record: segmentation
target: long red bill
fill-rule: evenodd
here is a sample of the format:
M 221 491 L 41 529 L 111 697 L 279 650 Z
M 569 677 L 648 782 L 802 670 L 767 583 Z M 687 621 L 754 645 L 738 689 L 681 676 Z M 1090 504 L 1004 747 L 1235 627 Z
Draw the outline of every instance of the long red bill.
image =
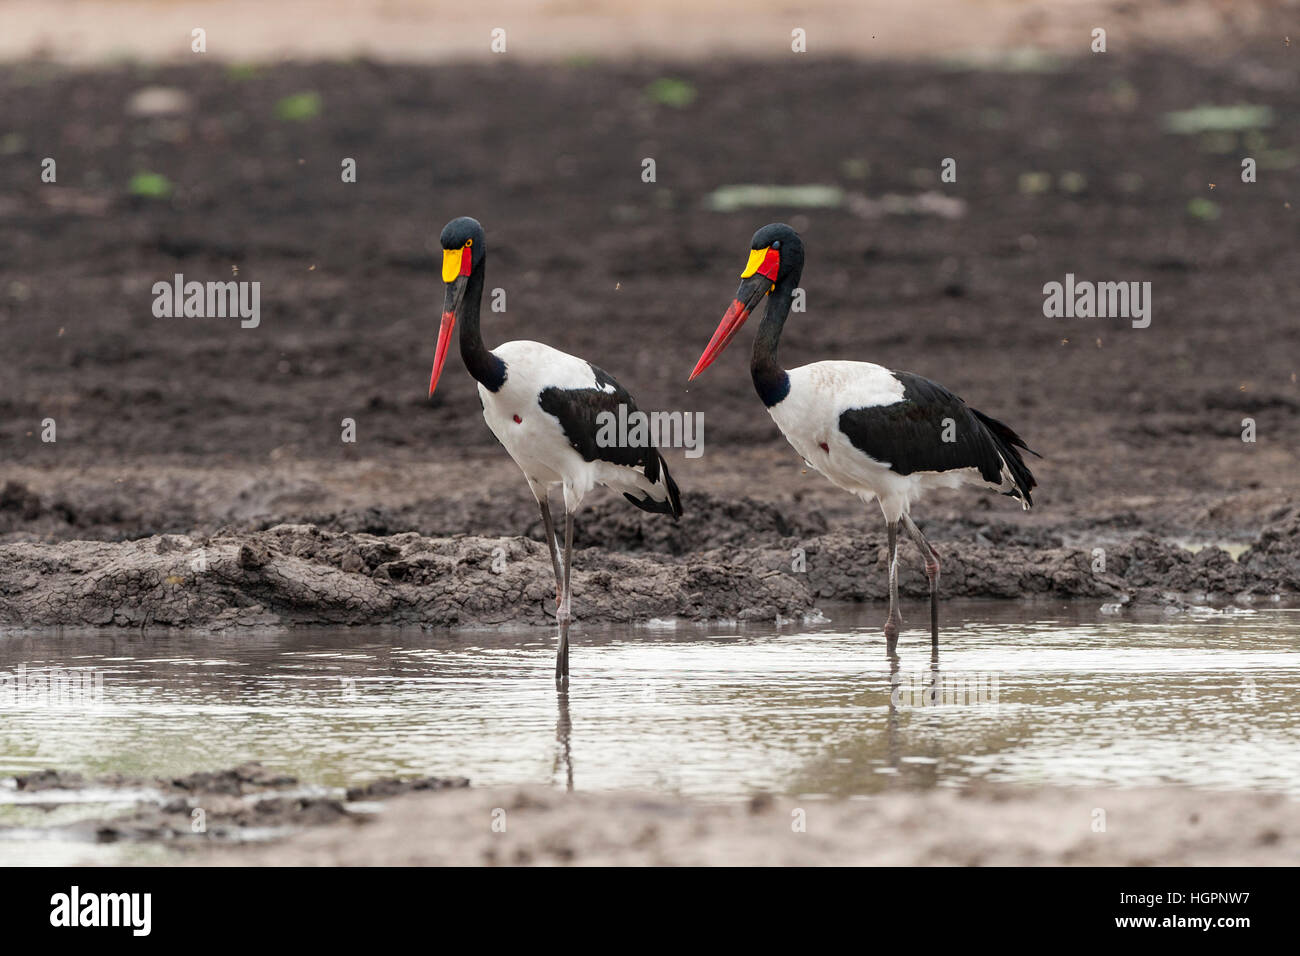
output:
M 436 353 L 429 386 L 429 396 L 433 394 L 445 363 L 455 322 L 455 312 L 448 311 L 443 313 L 437 342 Z
M 745 303 L 736 298 L 728 309 L 692 372 L 690 377 L 692 381 L 715 360 L 727 346 L 749 316 L 750 312 Z

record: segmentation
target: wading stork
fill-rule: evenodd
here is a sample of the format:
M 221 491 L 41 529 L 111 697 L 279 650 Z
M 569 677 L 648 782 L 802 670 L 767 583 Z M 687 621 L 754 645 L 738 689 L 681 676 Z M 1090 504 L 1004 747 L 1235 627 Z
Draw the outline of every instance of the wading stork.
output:
M 785 371 L 777 360 L 778 344 L 804 264 L 804 247 L 799 235 L 787 224 L 767 225 L 754 234 L 738 292 L 691 374 L 692 381 L 718 357 L 762 300 L 769 301 L 753 344 L 751 370 L 754 386 L 780 431 L 809 466 L 865 502 L 878 501 L 888 528 L 890 612 L 884 629 L 889 653 L 894 654 L 901 619 L 897 588 L 897 541 L 900 522 L 922 554 L 930 590 L 932 650 L 937 654 L 940 557 L 909 516 L 910 507 L 926 489 L 978 483 L 1020 500 L 1023 508 L 1030 508 L 1035 481 L 1019 451 L 1031 451 L 1011 428 L 970 407 L 944 387 L 915 374 L 861 362 L 824 361 Z
M 618 416 L 620 404 L 629 416 L 637 408 L 631 395 L 605 371 L 586 361 L 534 341 L 511 341 L 489 351 L 480 335 L 480 307 L 484 283 L 486 252 L 483 228 L 474 218 L 462 217 L 448 222 L 441 234 L 445 299 L 429 387 L 431 397 L 442 373 L 454 328 L 460 323 L 460 354 L 477 385 L 486 424 L 522 470 L 540 509 L 556 582 L 557 621 L 559 630 L 556 665 L 557 685 L 568 682 L 568 626 L 572 619 L 570 583 L 573 520 L 586 495 L 597 483 L 614 489 L 644 511 L 681 516 L 680 494 L 660 453 L 652 446 L 609 445 L 600 441 L 602 412 Z M 555 527 L 549 507 L 549 488 L 562 484 L 565 507 L 563 565 L 558 554 Z

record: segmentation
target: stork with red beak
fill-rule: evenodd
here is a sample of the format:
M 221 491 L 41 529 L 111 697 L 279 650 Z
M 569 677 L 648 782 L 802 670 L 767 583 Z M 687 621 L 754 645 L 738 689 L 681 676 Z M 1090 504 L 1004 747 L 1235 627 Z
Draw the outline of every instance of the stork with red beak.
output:
M 768 302 L 752 348 L 751 373 L 754 386 L 781 432 L 807 464 L 838 486 L 869 502 L 877 500 L 887 523 L 890 609 L 884 630 L 890 655 L 894 653 L 902 619 L 898 609 L 897 536 L 900 523 L 921 551 L 930 590 L 932 652 L 938 654 L 939 555 L 909 516 L 911 506 L 927 489 L 977 483 L 1018 499 L 1028 510 L 1036 482 L 1019 452 L 1031 451 L 1011 428 L 971 407 L 942 386 L 917 375 L 862 362 L 825 361 L 785 371 L 777 360 L 778 343 L 805 263 L 803 241 L 789 225 L 768 224 L 755 233 L 737 294 L 691 374 L 692 381 L 715 361 L 758 305 Z
M 679 517 L 682 512 L 679 491 L 663 458 L 653 446 L 604 445 L 599 421 L 603 412 L 618 416 L 620 404 L 628 415 L 637 409 L 632 396 L 605 371 L 583 360 L 531 340 L 511 341 L 489 351 L 480 335 L 480 307 L 484 283 L 486 252 L 483 228 L 474 218 L 462 217 L 448 222 L 441 235 L 445 300 L 429 388 L 432 397 L 443 370 L 454 330 L 458 325 L 460 353 L 469 372 L 476 381 L 486 424 L 523 471 L 540 509 L 556 581 L 557 621 L 560 627 L 556 664 L 557 687 L 568 683 L 568 627 L 572 619 L 570 579 L 574 517 L 587 495 L 598 483 L 622 493 L 629 502 L 646 511 Z M 561 564 L 548 493 L 557 484 L 562 486 L 565 507 L 563 559 Z

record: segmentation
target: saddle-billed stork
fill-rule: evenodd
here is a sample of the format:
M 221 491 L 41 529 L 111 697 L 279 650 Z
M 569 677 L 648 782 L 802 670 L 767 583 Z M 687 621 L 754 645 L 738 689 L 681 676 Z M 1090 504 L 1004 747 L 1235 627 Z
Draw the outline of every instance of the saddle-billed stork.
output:
M 557 621 L 560 627 L 556 663 L 557 685 L 568 682 L 568 626 L 572 619 L 570 583 L 573 520 L 586 495 L 598 484 L 615 489 L 644 511 L 681 516 L 680 494 L 664 460 L 654 446 L 615 446 L 601 443 L 598 416 L 607 411 L 617 417 L 622 404 L 629 415 L 637 409 L 632 396 L 607 373 L 586 361 L 534 341 L 511 341 L 489 351 L 480 335 L 480 307 L 484 284 L 486 253 L 484 231 L 477 220 L 463 216 L 448 223 L 440 234 L 445 300 L 429 387 L 431 397 L 444 367 L 454 327 L 460 323 L 460 353 L 470 374 L 476 379 L 485 422 L 523 472 L 540 509 L 556 581 Z M 564 559 L 561 567 L 548 493 L 554 484 L 562 484 L 565 507 Z
M 937 654 L 940 557 L 909 516 L 911 505 L 926 489 L 981 482 L 1017 499 L 1028 510 L 1036 482 L 1019 451 L 1034 453 L 1010 427 L 974 409 L 942 386 L 917 375 L 862 362 L 825 361 L 785 371 L 777 360 L 778 342 L 805 264 L 802 238 L 788 225 L 774 222 L 755 232 L 737 294 L 692 372 L 692 381 L 718 357 L 762 300 L 769 301 L 752 348 L 751 371 L 754 386 L 780 431 L 810 467 L 865 501 L 878 500 L 888 531 L 890 612 L 884 629 L 889 652 L 893 655 L 901 622 L 897 589 L 897 533 L 900 522 L 922 553 L 930 589 L 932 650 Z

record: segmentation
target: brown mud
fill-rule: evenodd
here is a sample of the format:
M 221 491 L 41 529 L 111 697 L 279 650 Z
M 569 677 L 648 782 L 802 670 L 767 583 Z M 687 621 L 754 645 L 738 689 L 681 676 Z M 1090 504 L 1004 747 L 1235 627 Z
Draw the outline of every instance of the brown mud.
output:
M 1279 795 L 1205 793 L 1185 790 L 1081 791 L 1047 789 L 981 788 L 960 792 L 889 793 L 866 801 L 821 801 L 759 795 L 744 804 L 719 804 L 637 793 L 565 793 L 539 788 L 473 789 L 399 798 L 359 830 L 349 823 L 309 829 L 273 846 L 215 850 L 193 860 L 205 864 L 256 865 L 791 865 L 1291 865 L 1300 831 L 1300 804 Z M 1098 807 L 1105 810 L 1105 832 L 1094 831 Z
M 489 287 L 508 291 L 508 311 L 484 314 L 488 343 L 531 336 L 592 359 L 627 384 L 643 408 L 704 412 L 704 457 L 668 453 L 688 508 L 680 523 L 644 515 L 603 493 L 579 516 L 574 611 L 584 621 L 797 615 L 824 601 L 884 596 L 880 516 L 803 470 L 753 395 L 740 345 L 688 389 L 684 380 L 730 298 L 750 233 L 768 219 L 788 219 L 806 235 L 808 312 L 788 322 L 782 359 L 861 358 L 930 376 L 1017 429 L 1040 453 L 1035 511 L 977 492 L 933 495 L 915 513 L 944 558 L 944 594 L 1008 597 L 1042 594 L 1145 604 L 1300 592 L 1296 465 L 1300 420 L 1296 164 L 1295 49 L 1266 36 L 1224 59 L 1161 51 L 981 68 L 811 59 L 764 64 L 761 83 L 736 83 L 753 63 L 397 66 L 365 61 L 251 68 L 134 66 L 70 72 L 38 62 L 0 66 L 0 171 L 13 186 L 0 195 L 0 622 L 9 625 L 478 624 L 549 619 L 553 596 L 538 517 L 522 478 L 482 424 L 475 391 L 454 354 L 435 398 L 425 398 L 441 291 L 430 243 L 452 215 L 475 214 L 489 233 Z M 1043 317 L 1042 285 L 1069 272 L 1082 279 L 1153 282 L 1153 323 Z M 180 271 L 188 279 L 261 281 L 262 321 L 154 318 L 151 285 Z M 722 185 L 769 183 L 834 185 L 845 197 L 834 208 L 716 208 L 709 196 Z M 1273 112 L 1252 129 L 1175 133 L 1168 114 L 1205 104 L 1264 106 Z M 183 92 L 174 113 L 150 114 L 133 96 L 158 85 Z M 276 103 L 304 90 L 319 93 L 320 114 L 295 122 Z M 664 76 L 685 80 L 695 95 L 676 107 L 647 92 Z M 134 196 L 128 185 L 140 171 L 166 176 L 170 197 Z M 902 586 L 919 597 L 925 584 L 909 551 Z M 1259 182 L 1240 182 L 1240 157 L 1259 154 Z M 45 155 L 59 158 L 57 186 L 34 175 Z M 942 157 L 958 158 L 958 182 L 938 181 Z M 340 158 L 358 159 L 358 182 L 340 182 Z M 356 421 L 357 443 L 340 442 L 342 419 Z M 640 181 L 645 156 L 656 158 L 657 182 Z M 1258 441 L 1242 442 L 1243 418 L 1255 419 Z M 44 419 L 57 421 L 57 442 L 41 441 Z
M 134 778 L 114 774 L 92 780 L 48 769 L 11 780 L 15 790 L 45 795 L 49 810 L 84 793 L 128 808 L 52 827 L 61 839 L 95 843 L 153 843 L 183 854 L 175 860 L 203 865 L 949 865 L 1290 865 L 1300 836 L 1300 803 L 1277 794 L 1209 793 L 1190 790 L 1083 790 L 979 785 L 964 790 L 886 793 L 867 800 L 830 800 L 754 794 L 748 801 L 723 803 L 636 792 L 563 792 L 544 787 L 472 788 L 464 778 L 385 779 L 347 789 L 302 786 L 297 780 L 253 763 L 175 778 Z M 1098 807 L 1105 810 L 1105 830 L 1095 830 Z
M 554 588 L 546 545 L 524 537 L 425 537 L 413 532 L 385 535 L 323 530 L 316 525 L 278 525 L 265 531 L 219 532 L 211 536 L 164 535 L 119 543 L 81 541 L 0 545 L 0 619 L 30 627 L 66 626 L 199 627 L 392 624 L 442 627 L 546 622 L 554 619 Z M 693 509 L 710 517 L 722 547 L 701 543 L 687 550 L 617 550 L 595 545 L 581 550 L 574 572 L 578 620 L 632 622 L 656 618 L 766 620 L 814 613 L 820 602 L 887 599 L 887 550 L 883 534 L 836 532 L 790 536 L 773 508 L 743 499 L 722 502 L 697 493 L 687 499 Z M 943 593 L 948 596 L 1087 597 L 1113 604 L 1248 601 L 1300 591 L 1300 513 L 1269 527 L 1236 561 L 1218 547 L 1193 552 L 1145 534 L 1106 547 L 1104 571 L 1093 553 L 1047 538 L 1027 545 L 1013 539 L 944 547 Z M 901 573 L 900 588 L 909 597 L 925 597 L 928 585 L 916 560 Z M 592 526 L 619 527 L 612 502 L 589 513 Z M 746 534 L 767 542 L 759 547 L 742 543 Z
M 157 842 L 182 850 L 286 834 L 299 829 L 363 816 L 369 809 L 355 805 L 414 792 L 466 787 L 469 780 L 458 778 L 383 779 L 348 789 L 303 786 L 296 778 L 271 771 L 254 761 L 231 769 L 172 778 L 137 778 L 114 774 L 88 781 L 81 774 L 46 770 L 11 778 L 14 790 L 28 794 L 42 793 L 48 801 L 39 805 L 51 809 L 60 806 L 60 796 L 75 798 L 88 792 L 105 801 L 115 797 L 131 804 L 130 809 L 53 827 L 59 838 L 98 843 L 125 841 Z

